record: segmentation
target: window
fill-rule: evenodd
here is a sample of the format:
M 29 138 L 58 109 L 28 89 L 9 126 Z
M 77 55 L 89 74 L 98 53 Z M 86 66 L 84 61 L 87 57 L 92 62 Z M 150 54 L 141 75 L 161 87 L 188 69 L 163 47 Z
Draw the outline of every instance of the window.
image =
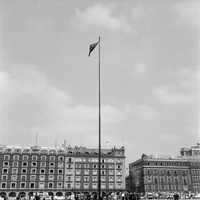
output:
M 80 176 L 76 176 L 75 179 L 78 183 L 79 182 L 81 181 L 81 177 Z
M 22 160 L 24 160 L 28 161 L 29 157 L 28 155 L 23 155 Z
M 19 155 L 13 155 L 13 160 L 19 160 Z
M 49 169 L 49 174 L 54 174 L 54 169 Z
M 53 166 L 54 168 L 55 164 L 54 162 L 50 162 L 49 164 L 52 168 Z
M 54 180 L 54 175 L 49 175 L 48 178 L 50 180 Z
M 10 155 L 4 155 L 4 160 L 10 160 Z
M 21 182 L 20 184 L 20 188 L 25 188 L 26 187 L 26 183 L 25 182 Z
M 45 174 L 45 169 L 40 169 L 40 173 L 42 174 Z
M 92 176 L 92 182 L 97 182 L 97 176 Z
M 46 161 L 46 156 L 41 156 L 41 161 Z
M 23 174 L 27 173 L 27 169 L 26 168 L 22 168 L 21 173 Z
M 2 178 L 0 178 L 4 181 L 8 180 L 7 179 L 7 175 L 2 175 Z
M 92 187 L 93 189 L 97 189 L 97 183 L 92 183 Z
M 33 161 L 37 161 L 37 155 L 33 155 L 32 158 Z
M 62 168 L 61 170 L 60 168 L 58 171 L 58 174 L 62 174 L 63 172 Z
M 4 161 L 6 162 L 3 162 L 3 167 L 8 167 L 9 166 L 9 162 L 8 161 Z
M 46 162 L 41 162 L 40 165 L 42 167 L 46 167 Z
M 79 175 L 80 173 L 81 175 L 81 170 L 77 169 L 76 169 L 75 173 Z M 68 171 L 69 171 L 69 170 L 68 169 Z
M 114 170 L 109 170 L 109 175 L 114 175 Z
M 39 178 L 40 181 L 44 181 L 45 179 L 45 175 L 40 175 Z
M 68 164 L 67 167 L 69 170 L 71 168 L 71 164 Z
M 117 172 L 117 175 L 121 175 L 122 173 L 122 171 L 121 170 L 117 170 L 116 174 Z
M 50 156 L 50 161 L 55 161 L 55 156 Z
M 16 183 L 11 183 L 11 188 L 16 188 Z
M 113 183 L 109 183 L 109 189 L 113 189 L 114 188 L 114 184 Z
M 22 181 L 26 181 L 26 177 L 27 179 L 26 175 L 22 175 L 21 178 Z
M 35 188 L 35 183 L 30 183 L 30 188 Z
M 53 183 L 49 182 L 51 183 L 48 183 L 48 188 L 53 188 Z
M 14 167 L 18 167 L 18 162 L 17 161 L 13 161 L 12 166 Z
M 114 181 L 114 177 L 113 176 L 109 176 L 109 182 L 113 182 Z
M 28 166 L 28 162 L 22 162 L 22 167 L 27 167 Z
M 80 183 L 76 183 L 75 186 L 76 189 L 79 189 L 80 187 Z
M 70 164 L 72 162 L 72 158 L 69 158 L 68 161 Z
M 5 169 L 2 169 L 2 174 L 7 174 L 8 173 L 8 169 L 7 168 L 3 168 Z
M 106 181 L 106 177 L 105 176 L 101 176 L 101 181 L 104 182 Z
M 31 174 L 36 174 L 37 169 L 36 168 L 32 168 L 31 170 Z
M 62 182 L 58 182 L 57 185 L 58 188 L 62 188 Z
M 64 161 L 64 157 L 63 156 L 59 156 L 58 159 L 59 162 L 63 162 Z
M 68 183 L 69 182 L 71 181 L 71 177 L 69 175 L 67 178 Z
M 40 189 L 44 189 L 44 185 L 45 186 L 44 182 L 39 182 L 39 187 Z
M 37 162 L 32 162 L 31 165 L 32 167 L 36 167 L 37 166 Z
M 18 168 L 12 168 L 12 174 L 17 174 L 18 172 Z
M 7 184 L 6 186 L 6 183 L 1 183 L 1 187 L 2 189 L 6 188 Z
M 88 189 L 89 188 L 89 184 L 88 183 L 84 183 L 84 189 Z
M 84 182 L 89 182 L 89 177 L 88 176 L 84 176 Z
M 103 169 L 101 172 L 101 175 L 105 175 L 105 171 Z
M 63 176 L 62 175 L 58 175 L 57 178 L 58 181 L 62 181 L 63 180 Z
M 30 181 L 35 181 L 36 180 L 36 176 L 35 175 L 31 175 L 30 177 Z

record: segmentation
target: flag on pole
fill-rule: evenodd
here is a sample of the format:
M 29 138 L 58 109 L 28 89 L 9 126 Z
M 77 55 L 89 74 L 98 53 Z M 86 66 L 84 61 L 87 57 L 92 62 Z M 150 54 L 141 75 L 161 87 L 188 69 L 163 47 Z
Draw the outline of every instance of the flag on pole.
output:
M 99 41 L 95 43 L 89 45 L 89 55 L 87 56 L 90 56 L 91 52 L 94 50 L 97 45 L 98 45 Z

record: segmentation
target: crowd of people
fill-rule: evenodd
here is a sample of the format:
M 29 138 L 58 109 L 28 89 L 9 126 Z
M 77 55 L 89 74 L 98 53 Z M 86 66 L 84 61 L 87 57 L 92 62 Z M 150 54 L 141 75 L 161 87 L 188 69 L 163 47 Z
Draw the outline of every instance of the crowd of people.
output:
M 77 193 L 71 192 L 64 195 L 65 196 L 61 195 L 57 196 L 57 195 L 52 196 L 47 193 L 31 193 L 33 194 L 28 196 L 22 195 L 23 196 L 18 195 L 17 197 L 10 197 L 4 196 L 0 197 L 0 200 L 98 200 L 98 198 L 97 193 Z M 111 192 L 109 193 L 103 193 L 101 196 L 101 200 L 137 200 L 142 199 L 140 200 L 153 199 L 171 199 L 175 200 L 184 199 L 194 199 L 193 196 L 188 196 L 188 198 L 187 198 L 181 194 L 176 193 L 168 195 L 164 195 L 158 194 L 157 195 L 150 193 L 153 195 L 147 195 L 149 194 L 143 195 L 137 193 L 127 192 Z

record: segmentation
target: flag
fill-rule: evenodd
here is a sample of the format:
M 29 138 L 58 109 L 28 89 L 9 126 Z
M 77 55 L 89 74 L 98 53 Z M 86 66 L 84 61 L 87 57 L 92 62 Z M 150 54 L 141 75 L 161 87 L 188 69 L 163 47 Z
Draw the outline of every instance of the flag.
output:
M 89 55 L 87 56 L 90 56 L 91 52 L 94 50 L 97 45 L 98 45 L 99 41 L 95 43 L 89 45 Z

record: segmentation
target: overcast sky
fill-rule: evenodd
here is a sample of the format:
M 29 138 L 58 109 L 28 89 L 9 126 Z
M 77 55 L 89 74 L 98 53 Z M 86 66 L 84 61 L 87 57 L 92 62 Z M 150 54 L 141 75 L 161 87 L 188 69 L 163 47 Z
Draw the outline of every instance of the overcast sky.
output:
M 122 0 L 75 0 L 71 1 L 61 0 L 22 0 L 14 1 L 0 0 L 0 144 L 27 146 L 35 144 L 36 133 L 39 135 L 39 145 L 51 146 L 62 143 L 65 138 L 69 145 L 81 145 L 91 147 L 98 147 L 98 52 L 96 48 L 89 58 L 88 51 L 89 44 L 97 41 L 101 34 L 102 63 L 102 147 L 125 146 L 127 162 L 137 160 L 142 153 L 151 154 L 169 154 L 176 155 L 181 147 L 194 145 L 200 139 L 199 115 L 200 45 L 200 0 L 169 0 L 165 1 L 157 0 Z

